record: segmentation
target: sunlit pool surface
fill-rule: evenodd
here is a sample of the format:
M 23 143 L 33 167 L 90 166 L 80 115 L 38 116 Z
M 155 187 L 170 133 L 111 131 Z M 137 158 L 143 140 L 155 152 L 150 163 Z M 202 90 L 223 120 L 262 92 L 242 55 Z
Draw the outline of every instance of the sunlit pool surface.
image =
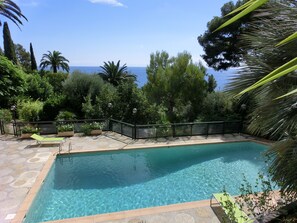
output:
M 266 166 L 262 154 L 268 147 L 252 142 L 241 142 L 239 143 L 229 143 L 173 147 L 169 148 L 140 149 L 136 150 L 89 153 L 65 155 L 58 156 L 49 173 L 41 189 L 35 199 L 26 217 L 25 223 L 31 223 L 77 217 L 149 207 L 208 199 L 212 193 L 219 192 L 225 187 L 228 192 L 234 195 L 239 194 L 239 190 L 244 174 L 248 181 L 255 182 L 259 172 L 265 172 Z

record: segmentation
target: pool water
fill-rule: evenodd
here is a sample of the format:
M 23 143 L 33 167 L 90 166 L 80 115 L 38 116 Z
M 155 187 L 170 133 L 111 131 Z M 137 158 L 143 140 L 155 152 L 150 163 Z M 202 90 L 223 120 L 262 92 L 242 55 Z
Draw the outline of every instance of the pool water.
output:
M 49 173 L 41 189 L 37 195 L 26 217 L 25 223 L 31 223 L 106 213 L 186 202 L 209 199 L 212 193 L 221 192 L 224 188 L 233 195 L 240 194 L 239 190 L 244 174 L 248 181 L 254 183 L 259 171 L 266 172 L 266 165 L 262 154 L 268 147 L 252 142 L 242 142 L 240 143 L 230 143 L 184 146 L 165 148 L 143 149 L 134 150 L 75 154 L 58 156 Z

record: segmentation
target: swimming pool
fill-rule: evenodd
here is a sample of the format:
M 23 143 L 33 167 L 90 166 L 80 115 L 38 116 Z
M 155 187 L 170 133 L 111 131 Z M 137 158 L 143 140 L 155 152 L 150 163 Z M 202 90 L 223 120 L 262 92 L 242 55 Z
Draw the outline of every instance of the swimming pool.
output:
M 212 193 L 222 191 L 224 185 L 228 192 L 234 195 L 239 194 L 239 189 L 244 175 L 250 182 L 254 182 L 259 171 L 265 171 L 266 166 L 262 154 L 268 147 L 252 142 L 239 142 L 237 143 L 228 143 L 172 147 L 166 148 L 143 149 L 63 155 L 57 157 L 49 173 L 26 216 L 25 223 L 31 223 L 107 213 L 149 207 L 208 199 Z

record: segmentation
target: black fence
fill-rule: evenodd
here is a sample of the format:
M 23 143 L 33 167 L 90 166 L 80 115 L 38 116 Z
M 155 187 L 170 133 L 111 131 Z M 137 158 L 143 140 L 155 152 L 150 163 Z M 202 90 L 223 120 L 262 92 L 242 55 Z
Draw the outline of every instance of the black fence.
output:
M 165 137 L 193 136 L 203 135 L 224 134 L 236 133 L 240 133 L 242 129 L 242 121 L 230 121 L 226 122 L 222 121 L 212 122 L 185 123 L 177 123 L 162 125 L 163 124 L 140 125 L 135 125 L 111 119 L 109 122 L 110 130 L 111 131 L 130 137 L 134 139 L 143 139 Z
M 166 137 L 194 136 L 204 135 L 206 136 L 216 134 L 223 134 L 238 133 L 242 132 L 242 121 L 222 121 L 208 122 L 186 123 L 158 124 L 139 125 L 127 123 L 120 121 L 112 119 L 104 120 L 106 119 L 89 119 L 85 120 L 78 120 L 56 121 L 25 122 L 12 122 L 13 130 L 13 134 L 17 136 L 21 135 L 22 128 L 27 125 L 33 126 L 39 129 L 40 134 L 57 134 L 57 126 L 61 124 L 74 124 L 74 132 L 78 133 L 82 132 L 81 127 L 84 123 L 99 122 L 104 123 L 103 127 L 103 131 L 112 131 L 131 138 L 136 139 L 144 139 Z M 4 122 L 0 120 L 0 126 L 1 134 L 5 134 Z

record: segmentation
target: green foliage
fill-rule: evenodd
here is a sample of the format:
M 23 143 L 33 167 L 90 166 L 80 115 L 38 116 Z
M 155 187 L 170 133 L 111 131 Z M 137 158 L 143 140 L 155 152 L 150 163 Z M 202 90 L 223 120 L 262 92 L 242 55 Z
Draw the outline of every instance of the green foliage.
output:
M 0 98 L 1 106 L 6 107 L 7 107 L 12 98 L 22 95 L 23 93 L 26 89 L 26 84 L 25 79 L 26 77 L 24 72 L 16 66 L 11 63 L 13 62 L 9 61 L 6 57 L 0 55 L 0 71 L 1 69 L 0 78 Z
M 84 123 L 81 127 L 82 132 L 86 135 L 90 135 L 91 131 L 94 130 L 102 130 L 103 126 L 103 123 L 97 122 L 94 122 L 90 123 Z
M 207 83 L 208 87 L 207 91 L 210 93 L 214 92 L 215 88 L 217 87 L 217 83 L 213 75 L 211 74 L 212 75 L 208 75 L 208 81 Z
M 40 130 L 37 128 L 31 125 L 25 125 L 25 126 L 21 128 L 21 131 L 23 134 L 28 133 L 36 133 L 34 134 L 39 133 Z
M 60 124 L 62 125 L 58 125 L 57 128 L 58 132 L 62 132 L 73 131 L 74 129 L 74 125 L 72 124 Z
M 55 120 L 55 119 L 59 113 L 59 111 L 65 108 L 65 102 L 66 104 L 65 97 L 65 96 L 61 94 L 52 94 L 44 103 L 42 115 L 41 116 L 41 120 Z
M 27 73 L 31 71 L 30 57 L 30 53 L 26 51 L 22 45 L 21 44 L 17 44 L 13 46 L 15 47 L 15 51 L 18 63 L 23 69 Z
M 112 62 L 108 61 L 107 63 L 105 62 L 104 61 L 104 65 L 99 67 L 103 70 L 99 74 L 102 78 L 103 80 L 108 82 L 115 86 L 118 86 L 121 82 L 129 80 L 129 79 L 136 80 L 136 76 L 128 73 L 126 64 L 124 64 L 121 68 L 120 65 L 120 59 L 117 63 L 116 65 L 113 60 Z
M 227 90 L 235 95 L 252 85 L 256 82 L 264 77 L 269 73 L 279 67 L 286 62 L 291 60 L 297 56 L 296 48 L 297 41 L 293 41 L 285 45 L 275 48 L 270 47 L 275 45 L 282 39 L 294 31 L 290 26 L 295 24 L 296 18 L 296 9 L 290 8 L 283 4 L 273 3 L 268 3 L 262 11 L 261 23 L 250 23 L 251 32 L 242 36 L 244 43 L 244 47 L 254 49 L 253 53 L 244 56 L 246 66 L 242 67 L 227 88 Z M 292 132 L 297 127 L 296 123 L 297 113 L 293 106 L 296 102 L 296 96 L 293 96 L 278 100 L 274 99 L 290 90 L 296 89 L 297 85 L 296 71 L 266 84 L 247 94 L 255 98 L 256 102 L 253 107 L 252 111 L 249 115 L 251 120 L 248 129 L 251 133 L 275 139 L 278 139 L 283 136 L 285 132 Z M 247 96 L 244 93 L 243 97 Z
M 43 101 L 47 100 L 54 92 L 52 85 L 49 83 L 48 79 L 37 74 L 31 74 L 30 76 L 29 74 L 26 80 L 28 88 L 25 94 L 27 97 L 31 97 L 34 100 L 38 100 L 36 99 Z
M 238 120 L 242 119 L 236 108 L 235 104 L 238 102 L 233 99 L 233 98 L 222 92 L 214 92 L 209 94 L 208 94 L 205 99 L 202 106 L 203 107 L 200 117 L 199 115 L 199 120 L 202 121 L 226 121 L 230 120 L 230 121 Z
M 10 0 L 3 0 L 1 1 L 0 14 L 4 16 L 8 19 L 10 20 L 19 27 L 19 25 L 22 25 L 22 23 L 21 19 L 23 18 L 26 20 L 28 19 L 22 14 L 21 9 L 18 7 L 19 6 L 12 1 Z M 0 20 L 0 22 L 0 27 L 2 24 Z
M 32 43 L 30 43 L 30 55 L 31 69 L 32 71 L 37 70 L 37 65 L 33 49 Z
M 72 74 L 63 84 L 63 91 L 66 96 L 66 100 L 68 101 L 69 109 L 74 111 L 74 112 L 80 116 L 82 116 L 82 109 L 83 103 L 85 103 L 88 95 L 90 95 L 90 99 L 93 103 L 96 99 L 96 95 L 97 96 L 101 94 L 106 94 L 104 93 L 106 92 L 102 91 L 104 84 L 104 82 L 100 76 L 96 75 L 92 75 L 81 73 L 77 71 L 76 71 L 72 73 Z M 107 104 L 109 102 L 106 102 L 106 106 Z
M 7 22 L 4 22 L 3 32 L 4 46 L 4 53 L 7 58 L 15 64 L 17 64 L 17 59 L 14 44 L 11 38 L 10 31 Z
M 41 76 L 45 77 L 48 81 L 53 87 L 54 92 L 57 93 L 62 93 L 63 91 L 63 84 L 65 80 L 69 77 L 69 74 L 60 72 L 55 73 L 48 71 L 44 71 L 40 73 L 42 74 Z
M 12 115 L 9 109 L 0 109 L 0 120 L 4 120 L 4 122 L 10 122 L 12 119 Z
M 76 119 L 76 115 L 73 113 L 69 111 L 60 111 L 58 115 L 56 116 L 56 120 L 59 121 L 72 120 Z
M 165 108 L 166 110 L 167 119 L 171 122 L 188 121 L 193 121 L 197 115 L 201 112 L 201 105 L 206 94 L 207 90 L 207 84 L 204 78 L 206 74 L 206 69 L 200 64 L 193 64 L 190 54 L 186 52 L 178 54 L 177 57 L 170 58 L 167 52 L 156 52 L 156 54 L 151 54 L 150 64 L 147 68 L 148 82 L 143 88 L 146 95 L 151 103 L 154 103 Z
M 20 119 L 26 121 L 38 121 L 43 109 L 43 102 L 37 101 L 39 100 L 33 101 L 28 100 L 26 101 L 19 101 L 17 106 L 18 108 L 18 114 Z
M 64 71 L 69 72 L 69 64 L 68 66 L 69 61 L 63 56 L 62 56 L 61 52 L 57 51 L 53 51 L 53 52 L 48 51 L 48 53 L 47 54 L 43 54 L 40 65 L 40 66 L 43 71 L 46 67 L 50 67 L 51 70 L 55 73 L 57 73 L 60 68 L 63 70 L 66 70 Z
M 296 132 L 291 134 L 281 141 L 276 143 L 269 149 L 268 153 L 272 160 L 270 170 L 273 176 L 273 180 L 275 180 L 281 187 L 284 192 L 293 193 L 297 194 L 297 182 L 296 173 L 297 157 L 296 159 L 297 143 Z
M 198 40 L 200 44 L 203 48 L 205 53 L 202 57 L 208 65 L 216 70 L 225 70 L 231 67 L 235 67 L 239 66 L 243 56 L 247 51 L 239 45 L 240 38 L 239 37 L 242 33 L 247 32 L 249 26 L 248 24 L 251 20 L 253 16 L 249 15 L 234 23 L 218 31 L 212 32 L 231 17 L 226 16 L 226 15 L 247 1 L 238 0 L 236 4 L 229 2 L 223 5 L 221 9 L 221 17 L 214 17 L 207 25 L 207 30 L 204 34 L 199 36 Z

